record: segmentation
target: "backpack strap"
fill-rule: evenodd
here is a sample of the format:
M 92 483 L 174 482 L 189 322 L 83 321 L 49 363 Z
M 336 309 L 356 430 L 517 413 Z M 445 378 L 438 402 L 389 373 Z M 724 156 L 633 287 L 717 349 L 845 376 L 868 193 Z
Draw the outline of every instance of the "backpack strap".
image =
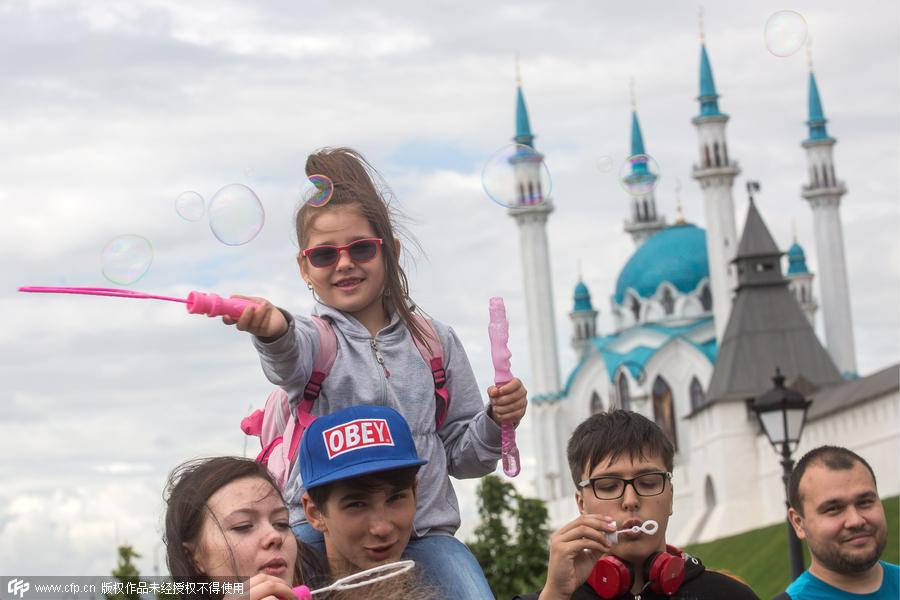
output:
M 336 358 L 337 350 L 337 339 L 331 324 L 330 320 L 313 315 L 311 319 L 319 335 L 319 349 L 314 358 L 312 372 L 303 392 L 302 397 L 296 408 L 295 419 L 289 421 L 285 430 L 285 439 L 289 440 L 288 459 L 292 463 L 296 454 L 302 434 L 314 419 L 311 412 L 314 403 L 318 398 L 321 392 L 323 382 L 330 372 Z
M 439 430 L 443 424 L 449 411 L 450 401 L 449 389 L 446 385 L 447 380 L 443 362 L 442 346 L 436 330 L 432 322 L 419 314 L 413 312 L 412 317 L 428 343 L 424 343 L 415 336 L 412 336 L 414 343 L 431 371 L 434 383 L 435 405 L 435 431 Z

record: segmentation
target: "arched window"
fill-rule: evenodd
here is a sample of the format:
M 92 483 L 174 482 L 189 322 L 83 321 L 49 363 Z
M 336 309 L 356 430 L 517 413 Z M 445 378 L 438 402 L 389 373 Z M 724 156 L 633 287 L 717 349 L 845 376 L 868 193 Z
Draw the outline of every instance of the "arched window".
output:
M 811 185 L 813 188 L 818 187 L 818 173 L 815 167 L 815 165 L 813 165 L 811 169 Z
M 702 307 L 704 311 L 710 311 L 712 308 L 712 298 L 710 290 L 709 285 L 704 285 L 701 290 L 700 297 L 700 302 Z
M 530 180 L 528 183 L 528 204 L 532 204 L 536 202 L 535 193 L 534 189 L 533 184 Z
M 715 165 L 717 166 L 721 166 L 721 160 L 720 155 L 719 146 L 718 142 L 714 142 L 714 155 Z
M 710 155 L 709 147 L 705 144 L 703 148 L 704 152 L 704 167 L 709 167 L 711 166 Z
M 525 189 L 523 184 L 519 182 L 519 204 L 525 204 L 526 202 Z
M 728 158 L 727 145 L 724 141 L 722 146 L 723 154 L 723 164 L 727 166 L 729 163 Z
M 801 285 L 800 287 L 801 297 L 801 301 L 804 305 L 807 301 L 806 296 L 806 291 L 805 287 Z
M 676 424 L 673 395 L 670 387 L 665 380 L 661 376 L 657 376 L 653 384 L 652 393 L 654 415 L 654 419 L 657 424 L 669 438 L 673 445 L 677 449 Z
M 630 308 L 633 314 L 635 322 L 639 321 L 641 307 L 638 298 L 632 294 L 631 299 L 631 303 Z
M 602 400 L 597 392 L 593 390 L 590 403 L 590 411 L 592 415 L 599 413 L 603 411 L 603 405 Z
M 835 173 L 833 164 L 828 166 L 830 167 L 829 168 L 831 177 L 832 186 L 837 186 Z
M 669 287 L 665 287 L 662 294 L 661 303 L 664 309 L 665 315 L 671 315 L 674 311 L 674 298 Z
M 708 474 L 705 481 L 705 502 L 707 511 L 712 510 L 716 505 L 716 496 L 714 486 L 711 478 Z
M 696 376 L 692 378 L 690 385 L 690 394 L 692 411 L 701 407 L 705 402 L 705 395 L 702 386 Z
M 617 381 L 617 393 L 619 408 L 626 410 L 630 410 L 630 392 L 627 378 L 623 370 L 619 374 Z

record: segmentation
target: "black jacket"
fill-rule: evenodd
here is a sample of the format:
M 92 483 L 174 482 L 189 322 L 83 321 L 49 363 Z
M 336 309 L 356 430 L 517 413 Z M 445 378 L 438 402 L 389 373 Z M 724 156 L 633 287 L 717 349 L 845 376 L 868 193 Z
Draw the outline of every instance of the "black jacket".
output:
M 614 600 L 665 600 L 669 599 L 696 600 L 759 600 L 758 596 L 746 585 L 729 576 L 713 571 L 706 570 L 700 560 L 694 557 L 689 557 L 686 562 L 684 581 L 678 591 L 672 596 L 667 596 L 655 593 L 648 588 L 636 596 L 629 592 L 618 597 Z M 586 582 L 571 595 L 570 600 L 596 600 L 601 598 Z M 512 600 L 535 600 L 539 597 L 539 593 L 517 596 Z

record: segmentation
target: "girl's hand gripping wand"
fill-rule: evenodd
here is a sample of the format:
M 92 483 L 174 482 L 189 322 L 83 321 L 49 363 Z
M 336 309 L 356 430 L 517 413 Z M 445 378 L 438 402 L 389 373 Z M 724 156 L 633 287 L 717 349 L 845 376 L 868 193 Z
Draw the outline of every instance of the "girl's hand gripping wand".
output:
M 488 331 L 491 344 L 491 352 L 495 373 L 495 385 L 499 388 L 512 380 L 513 376 L 510 370 L 510 360 L 511 354 L 508 348 L 509 330 L 503 298 L 495 297 L 489 300 L 489 313 L 490 317 Z M 501 426 L 501 457 L 504 473 L 510 477 L 514 477 L 520 473 L 520 459 L 515 439 L 515 429 L 512 422 L 504 421 Z

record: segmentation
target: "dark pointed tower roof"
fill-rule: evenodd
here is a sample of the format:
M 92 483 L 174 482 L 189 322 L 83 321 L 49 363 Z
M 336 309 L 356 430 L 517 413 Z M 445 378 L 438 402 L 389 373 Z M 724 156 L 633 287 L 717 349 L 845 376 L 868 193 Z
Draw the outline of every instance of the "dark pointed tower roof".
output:
M 833 361 L 819 340 L 782 274 L 780 252 L 752 199 L 734 264 L 738 274 L 738 285 L 730 317 L 722 340 L 707 394 L 708 404 L 725 401 L 747 401 L 763 393 L 771 387 L 771 374 L 779 367 L 789 381 L 801 376 L 818 388 L 840 383 L 842 379 Z

